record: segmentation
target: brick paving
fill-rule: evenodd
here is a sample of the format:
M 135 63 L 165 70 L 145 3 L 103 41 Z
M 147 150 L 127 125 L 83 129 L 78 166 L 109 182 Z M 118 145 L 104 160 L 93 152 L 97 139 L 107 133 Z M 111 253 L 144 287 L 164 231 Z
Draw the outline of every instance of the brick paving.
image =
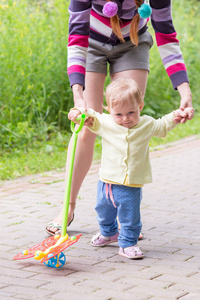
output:
M 95 211 L 96 186 L 98 179 L 98 165 L 93 165 L 84 182 L 78 197 L 74 221 L 68 229 L 69 236 L 83 234 L 77 243 L 65 250 L 67 261 L 63 268 L 59 269 L 49 268 L 32 258 L 14 262 L 13 257 L 25 249 L 44 240 L 47 236 L 45 229 L 46 224 L 59 212 L 61 203 L 64 198 L 64 174 L 51 172 L 23 178 L 13 181 L 6 182 L 0 186 L 1 241 L 0 248 L 0 299 L 35 299 L 106 300 L 114 299 L 121 300 L 131 299 L 136 300 L 163 300 L 167 299 L 196 300 L 200 299 L 200 172 L 200 140 L 196 136 L 171 144 L 151 153 L 154 183 L 144 186 L 141 212 L 142 216 L 144 239 L 138 243 L 146 256 L 141 260 L 129 260 L 118 255 L 118 248 L 117 243 L 103 248 L 93 248 L 90 244 L 90 239 L 98 230 Z

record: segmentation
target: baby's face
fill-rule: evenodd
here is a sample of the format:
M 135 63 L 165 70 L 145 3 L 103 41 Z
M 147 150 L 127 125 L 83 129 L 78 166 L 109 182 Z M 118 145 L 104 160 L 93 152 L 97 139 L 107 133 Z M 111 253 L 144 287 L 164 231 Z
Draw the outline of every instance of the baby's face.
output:
M 117 124 L 130 129 L 131 128 L 138 124 L 140 117 L 140 113 L 143 107 L 143 103 L 139 105 L 136 101 L 135 103 L 128 102 L 127 104 L 123 106 L 121 105 L 116 105 L 112 108 L 110 109 L 110 113 Z

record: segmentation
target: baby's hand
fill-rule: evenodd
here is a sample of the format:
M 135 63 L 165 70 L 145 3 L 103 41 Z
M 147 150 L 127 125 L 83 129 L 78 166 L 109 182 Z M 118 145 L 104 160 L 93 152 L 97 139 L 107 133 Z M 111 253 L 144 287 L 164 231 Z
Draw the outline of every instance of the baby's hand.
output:
M 192 108 L 194 107 L 188 107 L 184 109 L 185 114 L 186 112 L 187 118 L 186 116 L 187 120 L 191 120 L 192 119 L 194 115 L 194 111 L 196 111 Z
M 188 120 L 189 120 L 193 117 L 194 113 L 194 109 L 192 107 L 188 107 L 183 110 L 181 109 L 177 109 L 179 110 L 174 111 L 174 114 L 175 116 L 173 120 L 177 123 L 184 123 Z

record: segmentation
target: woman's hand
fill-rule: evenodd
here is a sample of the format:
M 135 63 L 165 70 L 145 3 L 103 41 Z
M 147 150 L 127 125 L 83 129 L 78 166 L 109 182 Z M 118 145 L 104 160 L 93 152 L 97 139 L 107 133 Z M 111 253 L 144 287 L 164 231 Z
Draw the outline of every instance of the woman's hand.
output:
M 193 118 L 194 114 L 194 110 L 192 107 L 192 96 L 190 88 L 188 83 L 186 82 L 185 82 L 178 86 L 177 87 L 177 88 L 181 97 L 180 108 L 185 114 L 185 117 L 182 118 L 181 123 L 185 123 L 187 120 L 191 120 Z M 185 109 L 187 108 L 191 108 L 193 109 Z
M 79 115 L 81 115 L 81 113 L 78 109 L 74 108 L 72 109 L 71 109 L 68 115 L 68 119 L 74 122 L 75 123 L 80 123 L 76 121 L 78 120 L 76 120 Z
M 86 102 L 83 97 L 83 86 L 79 84 L 74 84 L 72 87 L 73 94 L 74 100 L 74 107 L 79 108 L 77 107 L 84 109 L 86 112 L 87 110 L 87 106 Z M 68 114 L 68 118 L 72 121 L 76 123 L 77 123 L 76 119 L 81 113 L 80 111 L 76 109 L 77 110 L 72 110 L 73 112 L 72 114 L 70 110 L 70 113 Z M 93 124 L 94 119 L 90 117 L 85 121 L 84 125 L 87 126 L 92 126 Z
M 73 96 L 74 100 L 74 107 L 81 107 L 86 110 L 87 106 L 86 107 L 86 103 L 83 97 L 83 86 L 79 84 L 74 84 L 72 87 Z
M 74 100 L 74 107 L 80 107 L 86 110 L 87 106 L 86 107 L 86 103 L 83 97 L 83 86 L 79 84 L 74 84 L 72 87 L 73 96 Z M 76 122 L 76 118 L 82 113 L 79 110 L 75 109 L 73 111 L 73 109 L 69 112 L 68 117 L 70 121 Z
M 74 123 L 78 123 L 79 125 L 80 121 L 77 121 L 77 117 L 83 113 L 78 109 L 76 108 L 72 108 L 69 113 L 68 115 L 68 119 L 74 122 Z M 86 119 L 84 125 L 85 126 L 92 126 L 94 121 L 94 118 L 90 117 Z
M 177 109 L 175 112 L 174 110 L 174 121 L 177 123 L 184 123 L 187 121 L 185 120 L 190 120 L 189 118 L 194 115 L 194 109 L 192 107 L 188 107 L 183 110 L 181 109 Z

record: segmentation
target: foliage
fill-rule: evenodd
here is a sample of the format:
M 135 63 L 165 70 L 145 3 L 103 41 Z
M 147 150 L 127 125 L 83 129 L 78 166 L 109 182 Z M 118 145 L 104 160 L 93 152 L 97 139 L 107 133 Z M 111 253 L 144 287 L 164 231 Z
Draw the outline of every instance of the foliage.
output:
M 65 113 L 73 106 L 73 101 L 66 70 L 67 64 L 68 1 L 58 0 L 0 0 L 0 179 L 7 179 L 65 166 L 66 150 L 69 138 L 69 122 Z M 193 101 L 197 116 L 200 107 L 198 77 L 200 73 L 200 52 L 199 48 L 200 42 L 200 34 L 198 30 L 200 26 L 200 2 L 193 0 L 188 1 L 180 0 L 173 0 L 173 14 L 174 23 L 187 68 L 193 95 Z M 173 90 L 171 83 L 163 67 L 155 42 L 150 53 L 150 63 L 151 71 L 149 75 L 145 101 L 144 112 L 157 118 L 179 106 L 180 97 L 178 92 Z M 185 125 L 179 127 L 169 135 L 174 140 L 184 136 L 195 134 L 199 125 L 199 116 L 192 121 L 193 126 Z M 99 158 L 99 154 L 101 147 L 101 140 L 96 139 L 95 157 Z M 109 76 L 106 80 L 105 87 L 110 81 Z M 154 38 L 154 33 L 150 24 L 149 26 Z M 161 143 L 157 139 L 154 143 Z
M 60 0 L 50 1 L 28 1 L 24 0 L 16 1 L 7 1 L 5 0 L 0 2 L 0 55 L 0 116 L 1 122 L 0 126 L 1 148 L 8 147 L 7 142 L 13 132 L 13 137 L 14 147 L 18 135 L 20 141 L 22 136 L 16 133 L 20 128 L 24 131 L 34 131 L 37 136 L 37 130 L 44 126 L 44 130 L 48 127 L 56 126 L 66 128 L 65 123 L 69 123 L 66 117 L 61 115 L 63 110 L 67 111 L 71 105 L 72 97 L 66 72 L 67 58 L 66 48 L 67 42 L 67 6 L 65 2 Z M 12 146 L 9 142 L 9 147 Z
M 0 161 L 0 180 L 8 180 L 23 176 L 32 174 L 41 173 L 52 170 L 59 171 L 63 172 L 66 160 L 67 154 L 67 147 L 69 139 L 69 135 L 64 136 L 59 135 L 53 139 L 49 142 L 41 143 L 38 142 L 34 147 L 29 147 L 25 149 L 20 149 L 18 148 L 12 149 L 12 153 L 7 151 L 3 152 Z

